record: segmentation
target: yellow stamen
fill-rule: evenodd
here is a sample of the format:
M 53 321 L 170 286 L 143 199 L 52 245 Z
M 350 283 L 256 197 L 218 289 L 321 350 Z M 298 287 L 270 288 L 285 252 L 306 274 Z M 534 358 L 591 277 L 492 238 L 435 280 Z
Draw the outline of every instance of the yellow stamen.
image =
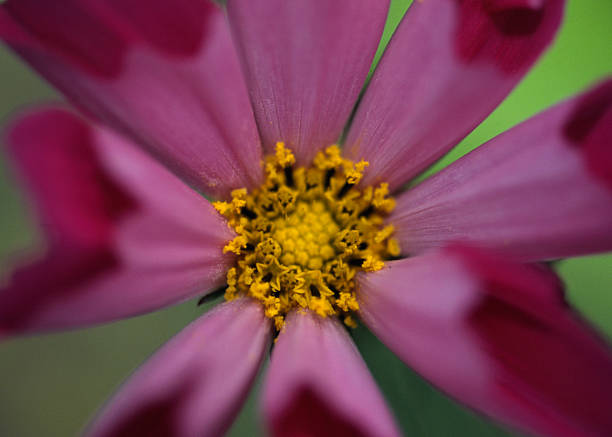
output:
M 384 263 L 381 260 L 377 259 L 370 255 L 368 255 L 362 265 L 363 270 L 367 272 L 371 272 L 380 270 L 384 267 Z
M 361 179 L 363 177 L 363 173 L 366 167 L 369 166 L 369 162 L 361 160 L 353 166 L 354 167 L 346 171 L 347 182 L 354 185 L 358 183 Z
M 349 327 L 355 329 L 353 328 L 357 328 L 357 324 L 355 320 L 349 315 L 346 315 L 344 319 L 344 323 Z
M 374 190 L 374 198 L 372 204 L 377 208 L 389 214 L 395 207 L 395 199 L 389 197 L 389 191 L 387 183 L 382 183 L 379 187 Z
M 284 168 L 285 167 L 289 167 L 295 163 L 295 158 L 293 154 L 289 149 L 285 148 L 285 144 L 282 142 L 276 142 L 276 160 L 277 164 Z
M 242 251 L 242 248 L 246 247 L 248 240 L 245 235 L 239 235 L 225 245 L 223 249 L 223 253 L 232 252 L 238 255 L 240 255 Z

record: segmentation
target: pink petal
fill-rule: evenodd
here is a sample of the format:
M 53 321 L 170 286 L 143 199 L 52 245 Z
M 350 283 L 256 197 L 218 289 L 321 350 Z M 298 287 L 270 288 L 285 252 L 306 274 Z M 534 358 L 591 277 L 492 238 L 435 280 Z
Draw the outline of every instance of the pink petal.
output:
M 471 249 L 455 247 L 391 263 L 379 272 L 360 276 L 358 294 L 362 317 L 375 334 L 404 361 L 441 389 L 469 406 L 508 424 L 536 434 L 562 436 L 603 436 L 612 433 L 612 357 L 609 348 L 577 319 L 563 299 L 557 278 L 550 272 L 537 267 L 514 264 Z
M 584 95 L 561 104 L 529 120 L 494 139 L 412 190 L 399 197 L 398 206 L 391 219 L 395 226 L 406 253 L 420 253 L 432 247 L 439 246 L 450 240 L 466 240 L 478 245 L 489 247 L 522 260 L 542 260 L 612 250 L 612 79 Z
M 0 36 L 19 54 L 82 109 L 128 134 L 191 185 L 211 196 L 227 196 L 231 189 L 257 185 L 261 178 L 261 151 L 256 127 L 243 78 L 222 11 L 209 0 L 181 0 L 170 5 L 165 1 L 115 0 L 105 2 L 68 0 L 59 3 L 42 0 L 8 0 L 0 10 Z
M 365 80 L 382 33 L 388 9 L 388 0 L 296 0 L 289 2 L 282 0 L 229 0 L 227 5 L 230 23 L 246 74 L 249 89 L 264 148 L 270 152 L 277 141 L 283 141 L 293 149 L 301 163 L 308 164 L 318 149 L 328 146 L 338 141 Z
M 61 329 L 106 321 L 154 310 L 206 292 L 222 284 L 232 258 L 222 254 L 222 247 L 232 236 L 226 224 L 207 201 L 130 143 L 107 130 L 89 125 L 69 112 L 52 108 L 29 113 L 15 123 L 9 133 L 10 152 L 30 194 L 47 241 L 43 253 L 16 269 L 6 288 L 0 290 L 0 332 L 15 333 Z
M 473 129 L 506 97 L 552 40 L 559 26 L 564 6 L 565 0 L 441 0 L 437 1 L 415 1 L 403 19 L 377 69 L 357 112 L 347 138 L 345 150 L 349 157 L 368 160 L 371 164 L 363 180 L 364 185 L 387 181 L 395 190 L 443 155 Z
M 290 314 L 274 349 L 264 388 L 263 401 L 264 414 L 273 435 L 278 437 L 299 436 L 333 437 L 342 436 L 371 436 L 390 437 L 399 435 L 393 419 L 373 379 L 346 331 L 336 319 L 322 318 L 310 312 L 299 311 Z
M 243 403 L 263 359 L 269 340 L 269 324 L 263 314 L 261 305 L 253 301 L 238 300 L 221 305 L 190 325 L 168 343 L 137 371 L 115 396 L 97 419 L 86 435 L 94 437 L 128 437 L 139 436 L 156 437 L 221 436 L 228 429 Z

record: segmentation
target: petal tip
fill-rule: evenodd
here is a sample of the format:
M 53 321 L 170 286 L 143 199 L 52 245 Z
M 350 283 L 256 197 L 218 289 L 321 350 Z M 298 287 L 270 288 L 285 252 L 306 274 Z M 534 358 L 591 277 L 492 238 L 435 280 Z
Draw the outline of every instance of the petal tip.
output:
M 588 92 L 578 101 L 563 128 L 563 134 L 571 144 L 575 145 L 582 151 L 587 167 L 595 177 L 612 190 L 612 78 L 608 78 Z
M 472 62 L 477 60 L 490 62 L 509 75 L 520 74 L 534 62 L 553 39 L 560 26 L 566 0 L 543 0 L 539 1 L 519 0 L 457 0 L 458 12 L 458 22 L 455 40 L 455 45 L 459 58 L 466 62 Z

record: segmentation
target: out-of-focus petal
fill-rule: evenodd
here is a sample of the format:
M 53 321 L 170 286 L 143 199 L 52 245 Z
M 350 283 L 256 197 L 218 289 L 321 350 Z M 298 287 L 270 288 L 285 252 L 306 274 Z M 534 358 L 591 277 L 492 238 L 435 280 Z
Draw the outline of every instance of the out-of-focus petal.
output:
M 221 436 L 228 429 L 244 401 L 264 356 L 270 335 L 269 321 L 264 317 L 261 305 L 253 301 L 237 300 L 217 307 L 189 326 L 168 343 L 137 371 L 111 401 L 86 434 L 92 437 L 169 437 Z
M 360 104 L 346 142 L 346 152 L 349 157 L 369 160 L 370 166 L 363 180 L 365 184 L 389 182 L 392 189 L 398 188 L 448 151 L 483 120 L 503 99 L 519 81 L 553 38 L 559 26 L 564 6 L 565 0 L 449 0 L 427 1 L 413 3 L 392 39 Z
M 603 436 L 612 433 L 612 355 L 609 348 L 575 317 L 563 299 L 557 277 L 543 268 L 510 263 L 473 249 L 457 246 L 421 256 L 392 262 L 379 272 L 361 275 L 358 280 L 358 295 L 362 318 L 378 337 L 390 347 L 400 358 L 441 389 L 465 404 L 495 418 L 520 429 L 542 435 L 569 436 Z
M 269 152 L 277 141 L 284 141 L 295 152 L 300 163 L 308 165 L 317 150 L 337 142 L 363 85 L 379 42 L 387 15 L 388 0 L 297 0 L 289 2 L 282 0 L 229 0 L 227 5 L 230 24 L 245 71 L 252 102 L 264 146 Z
M 25 115 L 12 126 L 8 136 L 9 150 L 31 198 L 46 240 L 46 246 L 40 256 L 17 268 L 5 287 L 0 290 L 0 331 L 15 333 L 62 329 L 111 320 L 153 310 L 207 292 L 223 283 L 224 273 L 233 260 L 222 252 L 222 247 L 232 236 L 226 224 L 207 201 L 132 144 L 111 132 L 88 124 L 68 111 L 50 108 Z
M 222 10 L 209 0 L 182 0 L 174 2 L 133 0 L 116 0 L 101 2 L 95 0 L 51 2 L 44 0 L 9 0 L 0 8 L 0 36 L 31 65 L 82 109 L 128 134 L 191 185 L 207 194 L 218 197 L 227 196 L 231 189 L 258 184 L 262 175 L 260 166 L 261 150 L 257 130 L 244 81 Z
M 369 436 L 390 437 L 399 435 L 393 420 L 377 387 L 358 351 L 345 330 L 335 318 L 320 318 L 312 312 L 298 311 L 290 314 L 274 349 L 264 388 L 263 401 L 264 415 L 273 435 L 279 437 L 307 436 L 318 437 L 356 436 L 363 437 Z
M 552 108 L 497 137 L 398 198 L 398 206 L 391 219 L 395 226 L 403 248 L 407 253 L 420 253 L 432 247 L 439 246 L 450 240 L 465 240 L 477 245 L 489 247 L 521 260 L 551 259 L 612 250 L 612 79 L 583 95 Z

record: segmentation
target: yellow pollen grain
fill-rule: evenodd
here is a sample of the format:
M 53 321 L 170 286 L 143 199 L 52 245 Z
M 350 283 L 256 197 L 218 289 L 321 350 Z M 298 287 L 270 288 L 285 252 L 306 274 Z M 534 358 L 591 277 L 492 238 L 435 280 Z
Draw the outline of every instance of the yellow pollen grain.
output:
M 375 240 L 378 244 L 379 243 L 386 240 L 393 234 L 395 229 L 393 225 L 389 225 L 384 227 L 381 231 L 377 232 L 375 236 Z
M 248 296 L 257 300 L 263 305 L 265 316 L 273 320 L 275 328 L 279 332 L 283 327 L 286 314 L 295 309 L 309 309 L 322 317 L 337 316 L 348 326 L 356 327 L 353 315 L 359 308 L 355 293 L 355 276 L 359 271 L 370 272 L 383 269 L 385 260 L 398 256 L 400 252 L 399 242 L 393 237 L 394 229 L 392 225 L 384 226 L 385 217 L 393 210 L 396 201 L 390 196 L 388 184 L 360 189 L 357 187 L 369 163 L 363 160 L 355 163 L 342 157 L 339 146 L 333 145 L 315 155 L 312 167 L 295 167 L 295 155 L 281 142 L 277 142 L 274 155 L 267 156 L 263 164 L 267 178 L 262 186 L 249 193 L 246 189 L 233 190 L 229 202 L 214 202 L 215 209 L 227 219 L 237 236 L 225 245 L 223 252 L 231 252 L 237 256 L 236 265 L 228 270 L 225 298 L 231 300 L 241 296 Z
M 369 255 L 368 256 L 365 260 L 362 265 L 363 270 L 367 272 L 371 272 L 381 270 L 384 266 L 384 262 L 378 259 L 375 259 L 373 256 Z
M 361 160 L 357 163 L 353 167 L 346 171 L 347 179 L 347 183 L 354 185 L 358 183 L 362 179 L 365 168 L 369 166 L 369 162 Z
M 223 253 L 231 252 L 240 255 L 243 248 L 247 246 L 248 240 L 247 236 L 242 235 L 238 235 L 226 245 L 223 249 Z
M 293 165 L 295 162 L 295 158 L 293 154 L 289 149 L 285 148 L 285 144 L 282 142 L 276 142 L 276 160 L 277 164 L 284 168 Z
M 382 210 L 389 214 L 395 207 L 395 199 L 389 197 L 389 190 L 388 183 L 382 183 L 379 187 L 374 190 L 374 197 L 372 202 L 373 206 Z
M 401 252 L 399 241 L 395 238 L 389 238 L 387 241 L 387 251 L 391 257 L 396 257 L 400 256 Z

